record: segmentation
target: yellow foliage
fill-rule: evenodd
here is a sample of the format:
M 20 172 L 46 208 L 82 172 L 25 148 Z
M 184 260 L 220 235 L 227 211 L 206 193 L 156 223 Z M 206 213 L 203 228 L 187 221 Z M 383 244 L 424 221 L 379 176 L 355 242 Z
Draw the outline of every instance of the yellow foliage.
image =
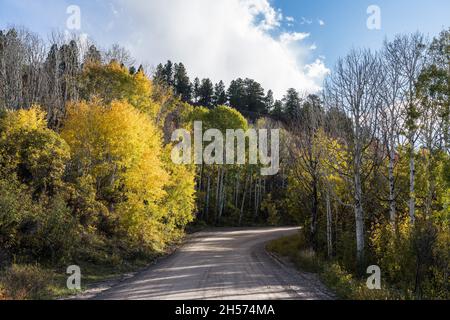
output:
M 165 187 L 169 180 L 169 176 L 163 167 L 160 133 L 147 115 L 141 112 L 125 101 L 114 101 L 109 105 L 103 105 L 98 99 L 89 103 L 85 102 L 68 105 L 68 115 L 65 125 L 61 134 L 71 147 L 75 166 L 83 175 L 92 177 L 96 188 L 97 198 L 109 205 L 120 224 L 119 230 L 124 230 L 132 240 L 151 244 L 157 237 L 156 230 L 160 224 L 163 213 L 160 209 L 161 200 L 166 196 Z M 157 243 L 164 239 L 156 239 Z
M 7 170 L 10 173 L 16 172 L 21 182 L 25 182 L 29 184 L 33 187 L 35 192 L 56 192 L 55 188 L 62 186 L 62 179 L 70 153 L 68 145 L 60 137 L 57 133 L 47 128 L 46 113 L 37 106 L 34 106 L 28 110 L 8 111 L 0 120 L 0 167 L 3 171 Z
M 125 100 L 137 109 L 149 115 L 154 119 L 160 110 L 160 105 L 152 99 L 153 89 L 152 83 L 142 71 L 132 75 L 127 69 L 115 61 L 113 61 L 107 65 L 93 64 L 85 65 L 82 76 L 82 80 L 83 88 L 82 92 L 84 97 L 89 100 L 95 97 L 102 99 L 105 103 L 109 103 L 115 100 Z
M 27 110 L 26 109 L 22 109 L 15 111 L 8 111 L 6 115 L 1 122 L 0 127 L 4 129 L 2 134 L 7 134 L 21 130 L 25 131 L 42 130 L 47 129 L 46 114 L 40 107 L 35 105 L 31 108 Z

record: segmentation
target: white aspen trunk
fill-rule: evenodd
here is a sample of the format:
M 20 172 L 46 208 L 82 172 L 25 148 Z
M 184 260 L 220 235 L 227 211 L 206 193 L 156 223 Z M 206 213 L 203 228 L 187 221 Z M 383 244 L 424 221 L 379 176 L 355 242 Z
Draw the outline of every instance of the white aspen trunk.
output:
M 252 202 L 253 183 L 253 176 L 251 171 L 250 181 L 249 190 L 249 212 L 251 212 Z
M 247 176 L 244 188 L 243 197 L 240 210 L 239 223 L 240 226 L 242 222 L 244 208 L 246 195 L 247 192 L 248 178 Z
M 221 184 L 220 191 L 220 199 L 219 218 L 219 222 L 221 218 L 223 213 L 224 208 L 225 196 L 226 196 L 225 189 L 225 185 L 224 181 L 226 176 L 226 171 L 224 170 L 222 170 L 221 179 L 220 186 Z
M 432 130 L 432 125 L 428 128 L 429 130 L 427 133 L 427 148 L 429 153 L 428 153 L 426 165 L 427 174 L 427 178 L 429 182 L 429 186 L 427 194 L 426 205 L 426 212 L 427 216 L 431 216 L 432 212 L 433 197 L 435 190 L 435 177 L 432 172 L 432 159 L 433 155 L 432 153 L 433 143 Z
M 237 174 L 236 181 L 236 187 L 235 191 L 236 189 L 235 196 L 235 208 L 238 208 L 239 191 L 240 185 L 240 174 Z
M 261 203 L 264 198 L 265 198 L 266 194 L 266 187 L 267 181 L 265 177 L 263 180 L 262 190 L 261 199 Z
M 216 221 L 217 223 L 219 213 L 220 203 L 219 194 L 220 196 L 220 185 L 221 175 L 221 171 L 220 167 L 218 167 L 218 171 L 216 187 L 216 207 L 215 209 L 216 213 Z
M 199 181 L 197 186 L 198 190 L 198 191 L 202 191 L 203 189 L 204 170 L 204 165 L 202 162 L 201 167 Z
M 332 214 L 330 196 L 329 189 L 327 189 L 326 198 L 326 205 L 327 225 L 327 246 L 328 258 L 331 259 L 333 254 L 332 230 Z
M 257 190 L 257 195 L 256 200 L 257 198 L 256 212 L 256 216 L 260 215 L 259 214 L 260 201 L 261 193 L 261 178 L 258 179 Z
M 358 171 L 355 176 L 355 210 L 356 232 L 357 258 L 358 264 L 358 268 L 361 273 L 364 261 L 364 249 L 365 245 L 364 230 L 364 220 L 362 204 L 362 194 L 361 181 L 361 177 Z
M 409 207 L 409 212 L 411 223 L 415 224 L 415 149 L 414 144 L 413 137 L 411 137 L 410 142 L 411 142 L 410 161 L 410 187 L 409 194 L 410 192 Z
M 257 218 L 258 214 L 258 178 L 256 178 L 255 181 L 254 199 L 254 208 L 255 216 L 254 214 L 255 219 Z
M 207 220 L 209 216 L 209 212 L 210 194 L 210 176 L 208 176 L 207 183 L 207 190 L 206 197 L 205 208 L 206 218 Z
M 364 214 L 362 204 L 362 183 L 361 179 L 362 161 L 362 148 L 360 138 L 361 140 L 361 131 L 359 114 L 357 113 L 355 117 L 355 124 L 356 128 L 355 139 L 355 148 L 354 171 L 354 195 L 355 205 L 354 209 L 355 213 L 356 244 L 357 248 L 357 266 L 359 274 L 363 274 L 364 256 L 365 243 L 364 230 Z
M 391 144 L 390 158 L 389 161 L 388 169 L 389 189 L 389 197 L 390 215 L 390 219 L 391 223 L 395 223 L 396 219 L 396 204 L 395 185 L 394 166 L 395 156 L 395 152 L 393 144 Z

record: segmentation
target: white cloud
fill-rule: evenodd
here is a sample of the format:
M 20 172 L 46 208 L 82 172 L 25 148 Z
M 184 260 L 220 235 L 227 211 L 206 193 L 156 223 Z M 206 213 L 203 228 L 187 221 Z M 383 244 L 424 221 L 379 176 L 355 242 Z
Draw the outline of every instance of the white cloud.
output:
M 325 22 L 323 20 L 319 19 L 318 22 L 320 26 L 324 26 L 325 24 Z
M 295 32 L 289 33 L 285 32 L 287 33 L 282 33 L 280 36 L 280 41 L 284 44 L 288 44 L 292 42 L 295 42 L 303 40 L 309 37 L 310 35 L 309 33 Z
M 312 44 L 309 48 L 311 50 L 316 50 L 317 49 L 317 45 L 316 44 Z
M 313 23 L 313 21 L 304 17 L 302 17 L 300 23 L 300 24 L 304 25 L 302 24 L 307 24 L 309 25 Z
M 248 10 L 253 17 L 253 20 L 258 27 L 264 30 L 271 30 L 275 28 L 280 26 L 280 22 L 283 18 L 281 11 L 276 11 L 270 4 L 267 0 L 241 0 L 241 4 L 248 9 Z
M 295 22 L 295 18 L 290 16 L 288 16 L 284 19 L 286 19 L 286 21 L 291 22 Z
M 140 1 L 112 0 L 121 16 L 117 18 L 116 29 L 111 34 L 114 38 L 114 42 L 119 42 L 129 48 L 138 61 L 143 61 L 152 65 L 168 60 L 184 62 L 191 76 L 208 77 L 215 82 L 222 80 L 229 82 L 238 77 L 250 77 L 261 83 L 266 90 L 271 89 L 279 99 L 289 87 L 293 87 L 299 90 L 312 92 L 320 90 L 326 68 L 322 59 L 308 65 L 312 52 L 307 44 L 302 42 L 309 34 L 300 32 L 280 34 L 280 24 L 283 18 L 282 12 L 272 7 L 268 0 L 167 0 L 163 1 L 155 0 Z
M 323 61 L 319 59 L 318 58 L 315 62 L 309 65 L 305 66 L 305 69 L 306 73 L 309 77 L 316 78 L 323 78 L 330 73 L 330 71 L 325 65 Z

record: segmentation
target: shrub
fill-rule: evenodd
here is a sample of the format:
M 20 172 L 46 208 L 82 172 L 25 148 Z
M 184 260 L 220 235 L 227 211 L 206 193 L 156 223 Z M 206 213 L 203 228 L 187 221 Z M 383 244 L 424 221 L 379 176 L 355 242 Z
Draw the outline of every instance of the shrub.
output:
M 352 275 L 346 272 L 339 264 L 335 263 L 325 264 L 321 277 L 325 284 L 333 290 L 340 297 L 344 299 L 350 299 L 352 296 L 352 289 L 354 286 L 354 281 Z
M 62 197 L 58 196 L 54 198 L 41 200 L 40 207 L 40 213 L 35 220 L 38 227 L 36 233 L 26 238 L 27 242 L 23 241 L 23 247 L 30 247 L 34 256 L 40 259 L 45 259 L 54 263 L 64 261 L 64 259 L 70 259 L 79 242 L 79 235 L 78 224 L 72 215 L 70 210 Z
M 32 201 L 31 196 L 24 186 L 17 182 L 12 175 L 8 180 L 0 178 L 0 246 L 2 249 L 2 256 L 7 256 L 20 245 L 21 235 L 25 232 L 32 231 L 28 222 L 33 220 L 36 215 L 37 207 Z

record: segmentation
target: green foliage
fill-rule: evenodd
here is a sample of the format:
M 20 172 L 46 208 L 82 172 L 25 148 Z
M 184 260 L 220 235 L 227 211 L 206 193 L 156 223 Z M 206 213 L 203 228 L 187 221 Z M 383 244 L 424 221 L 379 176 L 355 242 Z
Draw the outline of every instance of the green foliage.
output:
M 235 109 L 225 106 L 219 106 L 210 111 L 206 117 L 206 121 L 209 127 L 221 130 L 225 134 L 227 129 L 241 129 L 246 131 L 248 127 L 247 121 L 240 112 Z
M 277 204 L 272 200 L 272 196 L 269 194 L 267 198 L 263 201 L 261 208 L 262 210 L 266 210 L 268 212 L 268 216 L 267 223 L 272 226 L 276 226 L 279 225 L 281 219 L 280 214 L 278 210 Z
M 34 217 L 36 209 L 26 188 L 15 180 L 13 176 L 9 180 L 0 179 L 0 188 L 2 191 L 0 194 L 0 245 L 3 249 L 8 251 L 17 248 L 20 244 L 21 230 L 22 223 Z M 3 265 L 3 260 L 1 265 Z

